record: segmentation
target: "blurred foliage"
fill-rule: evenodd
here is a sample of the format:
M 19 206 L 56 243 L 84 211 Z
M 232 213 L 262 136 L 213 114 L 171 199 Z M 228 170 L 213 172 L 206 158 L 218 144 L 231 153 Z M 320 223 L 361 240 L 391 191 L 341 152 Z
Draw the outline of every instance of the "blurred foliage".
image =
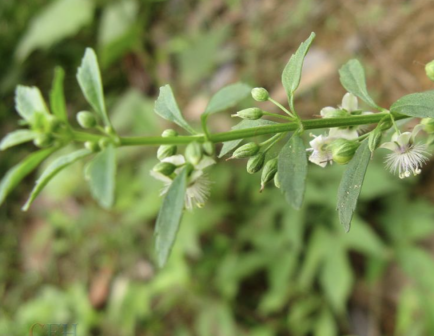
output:
M 418 181 L 403 182 L 384 171 L 380 158 L 370 165 L 362 193 L 358 214 L 349 233 L 345 234 L 338 223 L 335 210 L 336 190 L 343 169 L 337 165 L 326 169 L 310 167 L 305 205 L 299 213 L 289 209 L 278 190 L 270 188 L 259 194 L 258 178 L 244 173 L 242 164 L 222 164 L 211 172 L 214 182 L 211 201 L 205 207 L 185 215 L 171 259 L 163 271 L 154 268 L 152 240 L 154 220 L 160 204 L 159 194 L 160 184 L 148 175 L 156 161 L 153 149 L 130 148 L 119 150 L 116 206 L 106 212 L 90 200 L 78 164 L 61 173 L 44 189 L 38 208 L 26 216 L 18 211 L 28 187 L 21 187 L 0 211 L 0 335 L 26 335 L 34 323 L 77 323 L 78 335 L 204 335 L 302 336 L 367 335 L 371 327 L 384 335 L 434 335 L 434 262 L 431 254 L 434 210 L 431 203 L 415 193 Z M 25 5 L 10 1 L 0 2 L 0 96 L 1 133 L 5 134 L 16 122 L 12 98 L 14 86 L 19 83 L 38 84 L 44 93 L 50 85 L 54 65 L 63 65 L 68 73 L 66 85 L 69 113 L 73 116 L 84 104 L 73 76 L 85 46 L 96 46 L 103 65 L 104 82 L 114 126 L 122 135 L 158 134 L 163 127 L 153 114 L 153 96 L 159 85 L 170 81 L 186 97 L 209 92 L 233 79 L 237 62 L 244 62 L 244 75 L 252 81 L 277 75 L 281 69 L 274 61 L 257 68 L 265 48 L 303 27 L 318 11 L 315 1 L 294 1 L 292 17 L 266 38 L 257 23 L 268 19 L 251 14 L 240 1 L 219 1 L 215 7 L 203 1 L 133 1 L 30 0 Z M 245 24 L 250 31 L 249 42 L 236 41 L 244 36 L 227 15 L 225 21 L 211 18 L 223 9 L 234 16 L 245 14 Z M 27 151 L 23 145 L 19 151 L 1 153 L 0 174 Z M 381 8 L 371 7 L 362 15 L 382 15 Z M 251 47 L 239 53 L 243 44 Z

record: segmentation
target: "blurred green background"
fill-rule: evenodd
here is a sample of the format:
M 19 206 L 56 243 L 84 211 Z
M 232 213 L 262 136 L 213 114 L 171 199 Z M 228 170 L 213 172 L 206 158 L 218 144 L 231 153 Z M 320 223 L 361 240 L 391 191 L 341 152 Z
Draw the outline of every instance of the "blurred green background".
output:
M 245 174 L 245 162 L 220 163 L 211 171 L 212 197 L 205 207 L 185 214 L 171 260 L 162 271 L 155 267 L 153 253 L 153 226 L 160 203 L 160 184 L 148 175 L 156 161 L 154 148 L 120 149 L 116 206 L 110 211 L 101 210 L 91 198 L 79 163 L 69 168 L 51 182 L 28 214 L 19 211 L 37 175 L 30 176 L 8 199 L 0 211 L 0 335 L 27 336 L 33 323 L 77 323 L 77 336 L 95 335 L 256 336 L 291 335 L 335 336 L 434 335 L 434 172 L 430 162 L 420 177 L 402 181 L 384 170 L 382 153 L 377 154 L 369 169 L 351 232 L 346 235 L 339 225 L 335 208 L 337 189 L 343 168 L 334 166 L 326 169 L 310 166 L 305 204 L 300 212 L 289 209 L 278 190 L 270 187 L 259 195 L 259 177 Z M 285 94 L 280 84 L 280 73 L 292 53 L 313 30 L 318 36 L 307 58 L 297 106 L 307 119 L 318 114 L 323 106 L 336 106 L 345 92 L 339 85 L 337 70 L 348 58 L 357 57 L 365 64 L 371 93 L 383 107 L 406 93 L 433 88 L 425 77 L 423 64 L 434 58 L 434 9 L 430 0 L 423 1 L 267 0 L 160 1 L 142 0 L 109 1 L 97 0 L 28 0 L 24 1 L 0 1 L 0 136 L 16 128 L 18 117 L 14 111 L 13 94 L 16 84 L 37 85 L 46 94 L 50 88 L 55 65 L 61 65 L 67 72 L 65 88 L 70 118 L 87 106 L 74 77 L 85 48 L 93 47 L 98 53 L 112 122 L 121 135 L 158 135 L 167 125 L 152 113 L 159 86 L 170 83 L 188 120 L 197 121 L 210 96 L 223 86 L 238 80 L 267 88 L 275 99 L 285 103 Z M 29 144 L 0 153 L 0 176 L 33 149 Z M 223 113 L 210 121 L 214 131 L 227 131 L 234 121 Z M 33 335 L 45 335 L 38 328 Z M 251 99 L 245 107 L 255 105 Z

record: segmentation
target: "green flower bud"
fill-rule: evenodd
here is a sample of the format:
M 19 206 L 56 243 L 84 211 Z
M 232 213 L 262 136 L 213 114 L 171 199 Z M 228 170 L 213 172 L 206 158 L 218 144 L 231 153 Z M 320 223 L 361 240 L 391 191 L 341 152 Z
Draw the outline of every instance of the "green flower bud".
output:
M 250 157 L 258 153 L 260 148 L 260 147 L 257 143 L 251 142 L 242 146 L 235 150 L 230 159 L 238 159 Z
M 272 180 L 275 176 L 277 172 L 278 159 L 274 158 L 266 162 L 264 166 L 261 177 L 261 191 L 263 190 L 266 183 Z
M 215 146 L 212 142 L 208 141 L 204 143 L 203 143 L 202 147 L 204 152 L 208 155 L 211 156 L 213 156 L 215 152 Z
M 109 139 L 107 138 L 102 138 L 98 141 L 98 145 L 100 149 L 104 149 L 108 147 L 110 144 L 111 143 Z
M 88 141 L 84 143 L 84 147 L 87 149 L 93 151 L 91 152 L 96 152 L 100 150 L 98 143 L 90 141 Z
M 42 148 L 49 147 L 53 142 L 53 137 L 48 134 L 41 133 L 40 135 L 39 133 L 33 141 L 34 145 L 40 148 Z
M 109 135 L 110 136 L 115 136 L 116 134 L 115 129 L 114 131 L 113 127 L 109 126 L 105 126 L 104 129 L 105 133 Z
M 331 150 L 332 154 L 333 161 L 339 164 L 346 164 L 353 158 L 354 154 L 360 144 L 356 141 L 344 139 L 336 139 L 327 147 Z
M 247 171 L 249 174 L 253 174 L 261 170 L 263 166 L 265 158 L 265 154 L 261 152 L 253 156 L 248 160 L 247 165 Z
M 160 160 L 162 160 L 168 157 L 175 155 L 177 152 L 177 146 L 173 145 L 161 145 L 158 149 L 157 154 L 157 158 Z
M 368 146 L 371 152 L 373 152 L 380 146 L 382 138 L 382 132 L 380 129 L 376 128 L 369 134 L 368 142 Z
M 431 80 L 434 81 L 434 60 L 425 65 L 425 69 L 427 77 Z
M 191 142 L 187 147 L 185 151 L 185 154 L 186 160 L 195 166 L 196 165 L 201 161 L 203 155 L 202 146 L 197 142 Z
M 274 177 L 274 183 L 276 187 L 280 189 L 281 188 L 281 184 L 279 178 L 279 174 L 277 171 Z
M 386 131 L 387 130 L 391 128 L 393 124 L 390 118 L 391 117 L 385 117 L 378 123 L 377 128 L 382 131 Z
M 86 111 L 81 111 L 76 116 L 78 124 L 83 128 L 87 129 L 88 128 L 94 128 L 97 124 L 96 118 L 95 117 L 93 113 Z
M 161 162 L 159 163 L 153 167 L 153 171 L 159 173 L 160 173 L 166 176 L 169 176 L 175 171 L 176 167 L 174 164 L 167 162 Z
M 349 117 L 349 113 L 345 110 L 339 109 L 334 109 L 326 110 L 324 109 L 321 111 L 325 111 L 323 115 L 323 118 L 338 118 Z
M 243 119 L 252 120 L 257 120 L 263 117 L 263 112 L 261 109 L 257 108 L 249 108 L 237 112 L 236 114 L 232 115 L 232 117 L 239 117 Z
M 259 101 L 261 102 L 266 101 L 269 99 L 269 95 L 268 91 L 264 88 L 253 88 L 251 92 L 251 94 L 254 100 Z
M 163 137 L 173 137 L 178 135 L 178 134 L 175 130 L 171 129 L 167 129 L 163 131 L 162 136 Z
M 422 126 L 423 124 L 423 130 L 428 133 L 434 133 L 434 119 L 430 118 L 423 118 L 421 121 Z

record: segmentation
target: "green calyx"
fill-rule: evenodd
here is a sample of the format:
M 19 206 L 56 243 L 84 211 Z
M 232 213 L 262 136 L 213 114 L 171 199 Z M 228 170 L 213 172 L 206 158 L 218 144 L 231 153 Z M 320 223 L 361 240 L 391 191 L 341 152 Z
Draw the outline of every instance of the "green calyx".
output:
M 86 129 L 93 128 L 97 126 L 97 121 L 93 113 L 86 111 L 82 111 L 78 113 L 76 117 L 78 123 L 82 128 Z
M 434 60 L 425 65 L 425 71 L 428 78 L 432 81 L 434 81 Z
M 255 155 L 259 152 L 260 148 L 258 144 L 254 142 L 250 142 L 242 146 L 235 150 L 231 158 L 229 159 L 239 159 L 251 157 Z
M 251 94 L 254 100 L 261 102 L 267 101 L 269 99 L 269 95 L 268 91 L 264 88 L 253 88 L 251 92 Z
M 153 167 L 153 171 L 161 174 L 167 176 L 169 176 L 175 171 L 176 167 L 174 164 L 167 162 L 160 162 Z
M 158 148 L 157 153 L 157 158 L 160 160 L 162 160 L 168 157 L 175 155 L 177 152 L 177 146 L 173 145 L 162 145 Z
M 163 135 L 161 136 L 166 138 L 169 137 L 173 137 L 178 135 L 178 134 L 175 130 L 171 129 L 166 129 L 166 131 L 165 129 L 161 135 Z
M 423 130 L 427 133 L 432 134 L 430 133 L 434 133 L 434 119 L 430 118 L 423 118 L 421 121 L 421 125 L 423 125 Z
M 353 157 L 359 145 L 360 144 L 356 141 L 344 139 L 337 139 L 329 144 L 328 148 L 331 150 L 332 154 L 333 161 L 339 164 L 347 164 Z
M 185 151 L 185 155 L 187 162 L 189 162 L 194 166 L 198 164 L 201 160 L 203 155 L 202 145 L 197 142 L 191 142 L 187 147 Z
M 275 176 L 277 172 L 278 164 L 278 160 L 279 159 L 275 158 L 266 162 L 263 169 L 261 177 L 261 187 L 260 192 L 261 190 L 261 193 L 264 188 L 266 183 L 272 180 Z
M 243 119 L 252 120 L 257 120 L 261 118 L 264 114 L 262 110 L 258 108 L 249 108 L 237 112 L 236 114 L 232 115 L 232 117 L 239 117 Z
M 264 165 L 265 155 L 263 152 L 259 152 L 259 153 L 253 156 L 248 160 L 246 169 L 249 174 L 253 174 L 260 171 Z

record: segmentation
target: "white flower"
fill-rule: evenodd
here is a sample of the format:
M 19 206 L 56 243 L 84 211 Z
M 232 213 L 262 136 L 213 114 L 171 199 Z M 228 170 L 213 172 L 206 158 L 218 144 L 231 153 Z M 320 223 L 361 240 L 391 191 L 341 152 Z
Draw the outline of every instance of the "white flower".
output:
M 386 167 L 393 173 L 398 172 L 398 175 L 401 179 L 407 177 L 411 176 L 411 174 L 416 175 L 420 174 L 422 165 L 427 161 L 427 157 L 426 146 L 423 144 L 413 142 L 415 137 L 421 128 L 419 125 L 414 128 L 412 132 L 405 132 L 398 135 L 396 132 L 392 137 L 392 141 L 382 144 L 379 148 L 385 148 L 392 151 L 392 153 L 387 155 L 386 161 Z
M 357 139 L 359 137 L 359 133 L 357 129 L 353 128 L 330 128 L 329 135 L 330 138 L 336 138 L 334 139 L 341 138 L 351 140 Z
M 207 175 L 203 171 L 203 169 L 207 168 L 216 162 L 212 158 L 205 156 L 194 168 L 193 172 L 188 176 L 187 187 L 185 197 L 185 206 L 188 210 L 192 210 L 196 206 L 200 208 L 202 207 L 208 198 L 210 193 L 210 187 L 211 183 Z M 160 196 L 166 195 L 173 181 L 171 178 L 159 173 L 151 171 L 151 175 L 155 178 L 165 183 L 161 191 Z M 175 155 L 162 160 L 162 162 L 168 162 L 179 166 L 185 164 L 185 159 L 183 155 Z M 175 174 L 178 174 L 182 167 L 175 169 Z
M 317 136 L 311 135 L 315 138 L 308 144 L 312 147 L 306 150 L 312 152 L 309 158 L 309 161 L 322 167 L 326 167 L 326 166 L 329 161 L 332 165 L 332 155 L 331 151 L 326 148 L 332 139 L 328 137 L 321 135 Z

